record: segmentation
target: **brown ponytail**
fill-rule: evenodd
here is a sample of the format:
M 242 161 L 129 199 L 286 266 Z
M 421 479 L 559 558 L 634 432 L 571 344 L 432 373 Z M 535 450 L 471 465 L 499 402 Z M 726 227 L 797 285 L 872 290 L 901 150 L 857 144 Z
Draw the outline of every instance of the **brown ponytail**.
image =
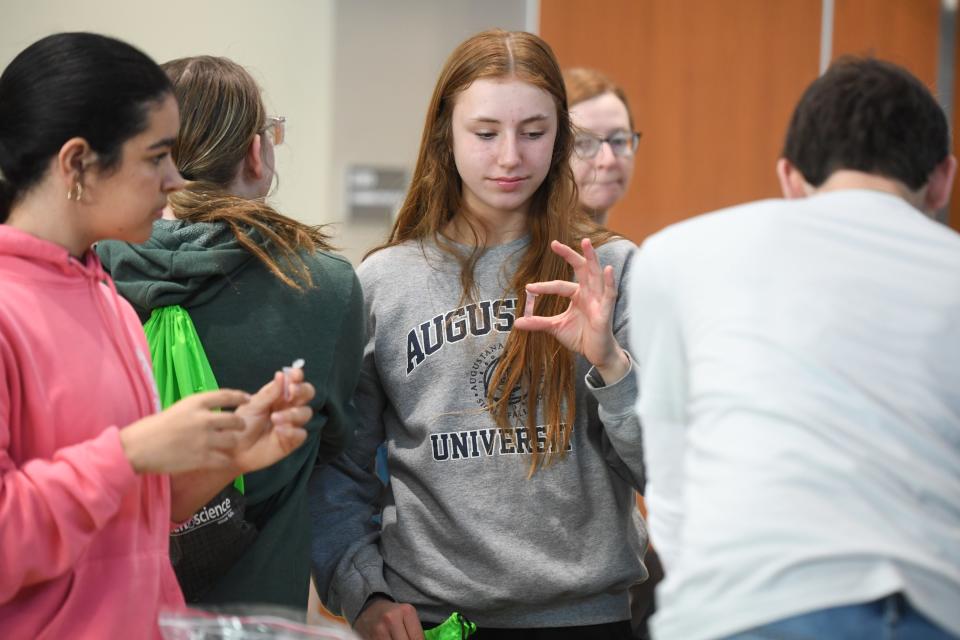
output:
M 226 187 L 233 181 L 255 135 L 262 133 L 266 124 L 266 115 L 258 85 L 243 67 L 225 58 L 199 56 L 170 61 L 162 66 L 173 84 L 181 115 L 181 125 L 173 153 L 178 169 L 188 181 L 186 189 L 170 195 L 170 203 L 176 218 L 193 222 L 224 222 L 230 227 L 239 242 L 285 284 L 296 289 L 309 288 L 314 284 L 301 254 L 331 249 L 329 238 L 320 227 L 306 225 L 281 214 L 260 198 L 251 199 L 229 194 Z

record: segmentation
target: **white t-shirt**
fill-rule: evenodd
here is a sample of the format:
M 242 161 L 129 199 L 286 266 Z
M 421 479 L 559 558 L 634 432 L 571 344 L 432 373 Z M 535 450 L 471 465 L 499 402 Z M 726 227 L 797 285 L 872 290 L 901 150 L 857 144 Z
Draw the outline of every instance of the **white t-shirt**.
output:
M 653 627 L 658 640 L 713 638 L 813 610 L 871 600 L 902 590 L 916 608 L 940 625 L 960 635 L 960 235 L 924 216 L 899 197 L 875 191 L 843 190 L 799 200 L 770 200 L 744 205 L 677 224 L 649 238 L 639 251 L 630 285 L 633 352 L 640 366 L 641 390 L 637 407 L 643 424 L 651 539 L 666 566 Z

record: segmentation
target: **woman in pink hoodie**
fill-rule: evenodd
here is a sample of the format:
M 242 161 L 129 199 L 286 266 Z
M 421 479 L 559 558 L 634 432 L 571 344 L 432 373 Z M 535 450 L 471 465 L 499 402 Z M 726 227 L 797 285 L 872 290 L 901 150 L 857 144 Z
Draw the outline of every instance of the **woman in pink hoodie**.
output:
M 253 397 L 232 389 L 194 395 L 160 413 L 142 326 L 131 307 L 119 297 L 90 245 L 106 238 L 145 242 L 170 193 L 184 185 L 169 155 L 179 127 L 178 107 L 165 74 L 147 56 L 120 41 L 92 34 L 76 33 L 46 37 L 21 52 L 0 75 L 0 308 L 0 634 L 5 638 L 157 638 L 159 609 L 184 605 L 168 556 L 170 521 L 184 520 L 239 474 L 270 465 L 303 443 L 313 388 L 295 371 L 288 400 L 283 399 L 283 377 L 279 373 Z

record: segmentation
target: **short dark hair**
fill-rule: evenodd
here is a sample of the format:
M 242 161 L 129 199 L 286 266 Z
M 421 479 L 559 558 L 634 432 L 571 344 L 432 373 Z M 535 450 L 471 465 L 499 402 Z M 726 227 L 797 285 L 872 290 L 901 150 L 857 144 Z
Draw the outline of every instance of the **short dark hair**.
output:
M 836 62 L 804 92 L 792 116 L 782 155 L 794 165 L 811 185 L 818 187 L 835 171 L 843 169 L 856 170 L 898 180 L 912 190 L 917 190 L 926 184 L 931 173 L 949 155 L 949 132 L 945 114 L 928 89 L 905 68 L 878 59 L 845 57 Z
M 169 80 L 156 63 L 139 50 L 119 40 L 91 33 L 59 33 L 40 39 L 17 55 L 0 76 L 0 223 L 5 221 L 14 202 L 44 177 L 50 160 L 71 137 L 83 137 L 98 155 L 98 165 L 101 170 L 112 169 L 120 162 L 123 142 L 146 129 L 149 105 L 163 100 L 172 90 Z

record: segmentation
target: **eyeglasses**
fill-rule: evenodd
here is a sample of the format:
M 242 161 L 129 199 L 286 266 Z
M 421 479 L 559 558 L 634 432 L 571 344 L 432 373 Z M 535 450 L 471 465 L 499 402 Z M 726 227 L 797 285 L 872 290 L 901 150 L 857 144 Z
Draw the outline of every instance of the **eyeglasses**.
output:
M 587 159 L 595 157 L 599 152 L 604 143 L 608 143 L 614 156 L 621 157 L 632 156 L 636 150 L 642 134 L 639 132 L 617 131 L 606 137 L 602 137 L 584 132 L 578 133 L 574 140 L 574 151 L 580 158 Z
M 285 137 L 286 117 L 282 116 L 266 116 L 266 124 L 261 133 L 264 134 L 270 133 L 272 145 L 277 146 L 283 144 Z

